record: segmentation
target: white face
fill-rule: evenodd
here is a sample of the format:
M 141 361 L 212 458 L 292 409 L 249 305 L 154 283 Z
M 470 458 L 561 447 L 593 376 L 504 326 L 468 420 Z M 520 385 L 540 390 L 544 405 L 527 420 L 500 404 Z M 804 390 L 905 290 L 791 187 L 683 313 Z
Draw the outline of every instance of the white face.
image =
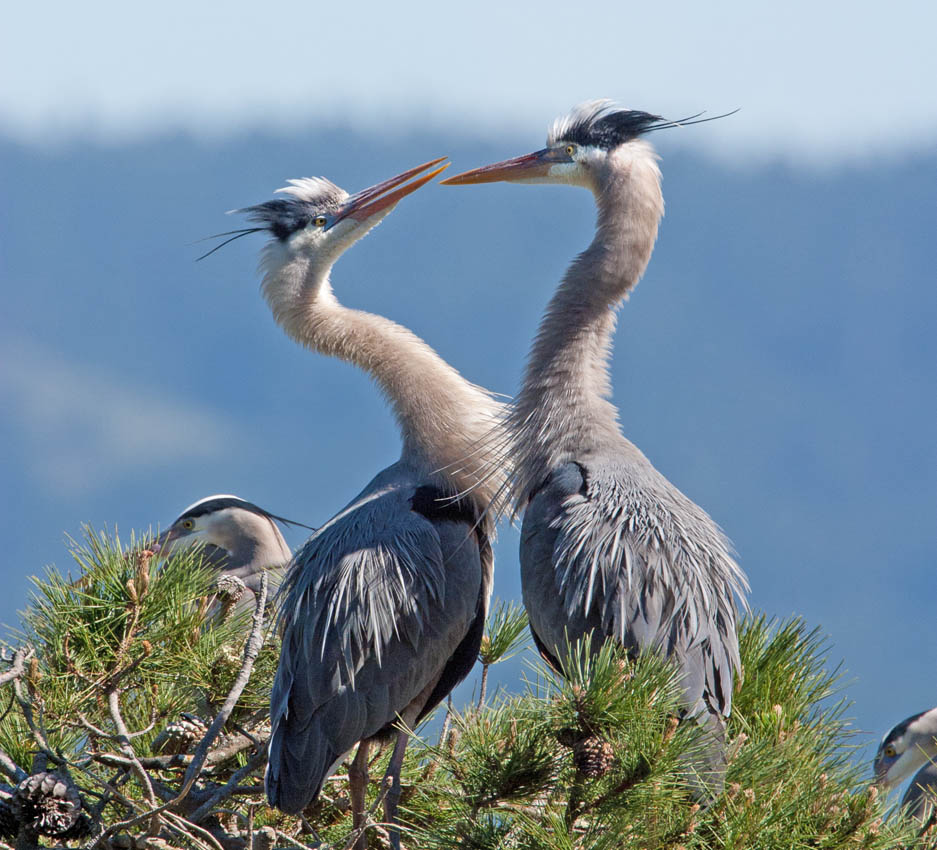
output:
M 185 514 L 206 500 L 201 500 L 183 510 L 182 518 L 178 519 L 164 532 L 157 538 L 158 550 L 161 555 L 168 556 L 175 549 L 187 548 L 198 543 L 230 550 L 232 542 L 231 537 L 236 531 L 235 516 L 239 509 L 231 508 L 186 518 Z M 210 499 L 223 498 L 226 496 L 214 496 Z
M 224 525 L 218 522 L 218 518 L 228 511 L 222 511 L 217 513 L 179 519 L 157 539 L 159 555 L 168 556 L 174 551 L 190 547 L 197 543 L 210 545 L 227 549 Z
M 394 209 L 392 205 L 362 219 L 350 215 L 339 219 L 336 213 L 318 215 L 304 228 L 290 235 L 284 244 L 288 253 L 293 255 L 302 254 L 318 258 L 327 258 L 332 262 L 383 220 Z
M 937 732 L 937 709 L 932 709 L 909 723 L 903 734 L 882 743 L 876 756 L 874 765 L 877 779 L 880 783 L 889 788 L 897 786 L 926 764 L 937 756 L 937 742 L 934 737 Z
M 557 163 L 550 168 L 550 182 L 557 183 L 561 182 L 584 187 L 594 191 L 596 187 L 598 177 L 608 161 L 609 151 L 593 146 L 587 146 L 560 142 L 564 152 L 573 161 L 566 163 Z

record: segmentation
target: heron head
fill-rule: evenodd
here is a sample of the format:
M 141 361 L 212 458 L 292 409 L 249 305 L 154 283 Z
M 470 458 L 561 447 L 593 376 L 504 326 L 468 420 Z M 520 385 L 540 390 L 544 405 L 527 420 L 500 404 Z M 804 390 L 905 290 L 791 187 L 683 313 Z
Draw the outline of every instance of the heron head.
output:
M 892 788 L 900 784 L 937 755 L 937 708 L 910 717 L 898 724 L 885 735 L 878 749 L 873 763 L 876 783 L 888 788 Z
M 351 195 L 324 177 L 315 177 L 290 180 L 287 186 L 276 191 L 284 197 L 234 211 L 244 214 L 258 226 L 232 232 L 236 237 L 266 230 L 272 236 L 266 264 L 268 275 L 272 266 L 280 266 L 295 258 L 329 264 L 386 217 L 401 199 L 427 183 L 448 166 L 432 168 L 442 162 L 442 157 L 411 169 L 394 177 Z
M 249 546 L 270 540 L 278 545 L 283 539 L 273 520 L 280 519 L 254 504 L 236 496 L 225 494 L 219 494 L 204 498 L 187 507 L 155 541 L 153 548 L 160 556 L 165 557 L 177 551 L 199 543 L 206 548 L 206 560 L 215 563 Z
M 627 172 L 635 159 L 643 159 L 653 164 L 656 158 L 653 149 L 643 137 L 655 130 L 698 122 L 696 116 L 676 122 L 646 112 L 622 108 L 608 99 L 585 102 L 554 121 L 548 133 L 546 147 L 536 152 L 458 174 L 440 182 L 446 185 L 460 185 L 504 181 L 520 183 L 550 183 L 582 186 L 596 192 L 617 174 Z
M 579 105 L 568 114 L 555 120 L 548 133 L 546 147 L 535 152 L 462 173 L 441 182 L 446 185 L 460 185 L 503 181 L 519 183 L 545 183 L 579 185 L 595 190 L 603 179 L 612 154 L 639 140 L 643 134 L 659 125 L 665 119 L 644 112 L 620 108 L 607 100 L 596 100 Z M 651 150 L 642 142 L 642 150 Z

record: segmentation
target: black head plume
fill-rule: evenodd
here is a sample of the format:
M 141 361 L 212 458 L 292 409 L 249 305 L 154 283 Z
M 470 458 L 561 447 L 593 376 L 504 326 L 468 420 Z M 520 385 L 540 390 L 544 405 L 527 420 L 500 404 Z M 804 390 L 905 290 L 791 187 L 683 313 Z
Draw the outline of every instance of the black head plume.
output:
M 295 521 L 273 514 L 257 505 L 248 501 L 232 495 L 217 495 L 202 499 L 189 507 L 175 519 L 174 523 L 184 519 L 199 517 L 232 508 L 243 510 L 287 525 L 316 530 L 311 527 Z
M 655 130 L 701 123 L 727 117 L 735 112 L 703 119 L 700 113 L 675 121 L 642 111 L 624 109 L 607 100 L 590 101 L 576 107 L 567 115 L 555 121 L 548 135 L 548 146 L 561 142 L 570 142 L 584 146 L 592 146 L 607 150 L 611 149 Z
M 275 199 L 251 206 L 230 211 L 234 213 L 245 214 L 249 221 L 256 222 L 259 226 L 234 230 L 209 236 L 205 239 L 229 237 L 196 260 L 202 260 L 236 239 L 256 232 L 267 231 L 283 242 L 292 234 L 306 227 L 316 216 L 335 210 L 347 194 L 325 177 L 289 180 L 287 186 L 276 191 L 290 197 Z

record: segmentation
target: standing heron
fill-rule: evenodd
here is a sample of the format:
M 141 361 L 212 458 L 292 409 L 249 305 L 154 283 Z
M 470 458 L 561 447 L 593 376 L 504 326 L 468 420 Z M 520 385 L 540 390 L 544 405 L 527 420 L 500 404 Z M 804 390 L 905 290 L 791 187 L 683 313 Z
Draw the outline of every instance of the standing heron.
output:
M 890 730 L 884 737 L 878 749 L 873 764 L 877 783 L 888 789 L 895 788 L 917 771 L 903 797 L 902 803 L 908 810 L 908 814 L 924 827 L 934 814 L 937 795 L 937 707 L 905 719 Z
M 267 571 L 271 597 L 280 585 L 284 570 L 292 555 L 276 522 L 292 525 L 301 525 L 273 514 L 250 502 L 233 495 L 219 494 L 201 499 L 186 508 L 154 542 L 153 549 L 159 555 L 166 556 L 175 551 L 198 544 L 202 545 L 202 557 L 204 562 L 220 574 L 232 575 L 241 581 L 252 598 L 259 592 L 262 574 Z
M 243 210 L 260 226 L 242 231 L 268 230 L 272 236 L 264 253 L 262 290 L 277 322 L 290 337 L 311 349 L 354 363 L 373 377 L 392 406 L 403 438 L 401 459 L 379 473 L 360 494 L 314 533 L 294 558 L 281 593 L 282 650 L 271 697 L 272 732 L 265 783 L 269 803 L 287 813 L 300 813 L 316 796 L 345 753 L 360 742 L 349 775 L 355 826 L 363 847 L 369 742 L 397 734 L 385 792 L 385 819 L 394 825 L 400 792 L 400 770 L 408 737 L 405 731 L 434 708 L 473 667 L 481 640 L 493 579 L 492 523 L 485 513 L 500 481 L 480 479 L 486 457 L 466 461 L 501 422 L 502 407 L 484 390 L 468 382 L 411 331 L 383 317 L 342 306 L 332 290 L 329 273 L 340 255 L 381 221 L 400 199 L 438 175 L 442 167 L 405 182 L 442 161 L 437 159 L 352 196 L 322 177 L 291 181 L 282 198 Z M 399 830 L 391 826 L 391 840 L 399 848 Z
M 730 713 L 734 673 L 739 669 L 735 596 L 743 597 L 748 585 L 725 536 L 705 512 L 673 486 L 620 431 L 617 409 L 612 405 L 608 364 L 617 310 L 639 280 L 648 264 L 664 208 L 657 157 L 645 134 L 678 124 L 647 113 L 617 108 L 607 100 L 583 104 L 553 124 L 543 150 L 453 176 L 442 183 L 456 185 L 501 181 L 569 184 L 590 189 L 598 206 L 597 232 L 590 246 L 574 260 L 549 304 L 531 349 L 524 382 L 506 422 L 510 438 L 510 489 L 516 512 L 524 512 L 520 550 L 522 590 L 533 636 L 543 655 L 558 669 L 564 644 L 591 634 L 594 649 L 606 639 L 618 641 L 632 653 L 653 649 L 673 659 L 681 671 L 686 715 L 697 718 L 710 737 L 705 770 L 712 791 L 721 788 L 725 767 L 724 720 Z

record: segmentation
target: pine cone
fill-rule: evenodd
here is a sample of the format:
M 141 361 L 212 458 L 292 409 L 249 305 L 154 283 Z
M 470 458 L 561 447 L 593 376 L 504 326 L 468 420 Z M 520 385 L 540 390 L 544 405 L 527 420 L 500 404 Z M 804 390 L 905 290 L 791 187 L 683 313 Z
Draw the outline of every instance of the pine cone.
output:
M 68 778 L 53 772 L 41 772 L 29 777 L 21 782 L 15 790 L 12 799 L 12 812 L 21 826 L 32 832 L 49 837 L 60 837 L 67 833 L 77 822 L 81 813 L 82 804 L 78 790 Z
M 19 830 L 19 824 L 13 812 L 11 802 L 5 799 L 0 799 L 0 837 L 7 838 L 15 838 Z
M 590 778 L 597 778 L 605 775 L 613 764 L 614 754 L 611 744 L 597 737 L 588 737 L 576 743 L 573 748 L 574 763 L 578 771 Z
M 169 753 L 184 753 L 201 740 L 208 728 L 208 724 L 199 717 L 192 714 L 182 713 L 178 719 L 167 725 L 163 733 L 166 737 L 163 751 Z
M 239 601 L 246 592 L 246 585 L 241 579 L 234 575 L 230 574 L 223 574 L 218 577 L 216 584 L 216 591 L 219 598 L 224 604 L 233 604 Z

